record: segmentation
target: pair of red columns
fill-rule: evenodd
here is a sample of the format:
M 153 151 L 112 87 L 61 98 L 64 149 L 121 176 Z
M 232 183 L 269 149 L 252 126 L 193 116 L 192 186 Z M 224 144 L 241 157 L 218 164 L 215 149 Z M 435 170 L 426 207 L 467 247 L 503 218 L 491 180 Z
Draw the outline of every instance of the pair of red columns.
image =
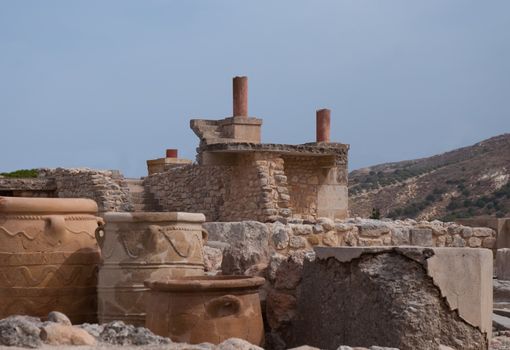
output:
M 233 115 L 235 116 L 248 117 L 248 78 L 244 76 L 237 76 L 233 78 Z M 316 111 L 316 142 L 330 142 L 330 115 L 331 111 L 328 109 L 321 109 Z

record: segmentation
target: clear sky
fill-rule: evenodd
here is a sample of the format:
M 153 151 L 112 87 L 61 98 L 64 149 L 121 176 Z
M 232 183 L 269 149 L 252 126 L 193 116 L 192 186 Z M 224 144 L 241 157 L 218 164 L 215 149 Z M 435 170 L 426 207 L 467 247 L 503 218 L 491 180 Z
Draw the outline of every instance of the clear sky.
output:
M 162 157 L 166 148 L 178 148 L 182 157 L 194 159 L 198 139 L 189 128 L 189 118 L 194 117 L 218 119 L 232 115 L 231 78 L 236 75 L 249 75 L 249 114 L 264 119 L 262 142 L 283 143 L 313 142 L 315 137 L 315 109 L 326 107 L 332 109 L 332 140 L 351 144 L 350 169 L 386 162 L 423 157 L 474 143 L 483 139 L 510 131 L 510 1 L 429 0 L 425 1 L 299 0 L 215 1 L 141 1 L 44 1 L 0 0 L 0 171 L 39 167 L 84 167 L 118 169 L 130 177 L 146 175 L 145 160 Z

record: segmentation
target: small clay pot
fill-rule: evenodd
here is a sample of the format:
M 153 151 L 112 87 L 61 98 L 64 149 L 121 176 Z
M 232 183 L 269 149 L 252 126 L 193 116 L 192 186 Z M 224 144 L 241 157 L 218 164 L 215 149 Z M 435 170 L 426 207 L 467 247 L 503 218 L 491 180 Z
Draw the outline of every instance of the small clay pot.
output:
M 244 339 L 253 344 L 262 345 L 264 338 L 264 333 L 258 289 L 266 281 L 260 277 L 238 276 L 195 276 L 189 277 L 161 280 L 145 280 L 145 285 L 151 289 L 146 300 L 146 327 L 158 335 L 169 337 L 174 341 L 195 344 L 206 342 L 218 344 L 227 339 L 234 337 Z

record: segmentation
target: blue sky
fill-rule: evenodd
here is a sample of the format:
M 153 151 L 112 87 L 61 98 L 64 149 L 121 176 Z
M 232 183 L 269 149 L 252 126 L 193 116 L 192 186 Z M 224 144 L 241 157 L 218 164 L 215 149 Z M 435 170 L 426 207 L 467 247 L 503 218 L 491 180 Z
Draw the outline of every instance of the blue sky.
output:
M 315 110 L 326 107 L 332 110 L 332 140 L 351 144 L 350 169 L 386 162 L 427 156 L 474 143 L 483 139 L 510 131 L 510 1 L 391 0 L 383 1 L 298 1 L 204 1 L 48 1 L 0 0 L 0 171 L 39 167 L 84 167 L 116 169 L 131 177 L 146 175 L 145 160 L 163 156 L 165 148 L 178 148 L 182 157 L 194 159 L 198 139 L 189 128 L 189 119 L 195 117 L 219 119 L 232 114 L 231 78 L 236 75 L 249 75 L 249 114 L 264 119 L 262 141 L 276 143 L 301 143 L 315 141 Z

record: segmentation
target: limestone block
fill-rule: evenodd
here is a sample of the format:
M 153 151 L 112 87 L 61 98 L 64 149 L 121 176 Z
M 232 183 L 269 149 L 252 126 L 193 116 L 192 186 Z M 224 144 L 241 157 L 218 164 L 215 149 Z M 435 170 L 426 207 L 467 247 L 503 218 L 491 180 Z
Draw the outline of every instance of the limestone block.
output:
M 273 225 L 272 230 L 272 240 L 275 248 L 279 250 L 286 249 L 289 244 L 289 227 L 278 222 Z
M 496 275 L 499 280 L 510 280 L 510 248 L 501 248 L 503 249 L 498 249 L 496 255 Z
M 324 349 L 335 349 L 340 344 L 369 347 L 374 344 L 403 349 L 430 350 L 438 348 L 439 344 L 457 349 L 470 350 L 487 349 L 491 334 L 492 296 L 492 252 L 486 249 L 474 248 L 377 247 L 343 247 L 339 248 L 315 247 L 316 259 L 311 261 L 305 259 L 297 305 L 298 310 L 293 325 L 293 346 L 306 344 Z
M 385 223 L 381 221 L 375 220 L 367 220 L 367 222 L 364 222 L 358 225 L 359 233 L 360 236 L 371 237 L 377 238 L 385 234 L 390 233 L 390 227 Z
M 392 244 L 397 246 L 402 245 L 410 245 L 410 233 L 408 228 L 402 228 L 398 227 L 393 229 L 392 228 L 391 237 L 391 242 Z
M 473 232 L 474 236 L 481 237 L 488 237 L 493 235 L 494 231 L 493 229 L 486 227 L 475 227 L 474 229 L 473 227 Z
M 410 230 L 410 232 L 411 244 L 417 246 L 429 247 L 434 245 L 432 237 L 432 230 L 429 228 L 414 228 Z
M 289 242 L 289 246 L 294 249 L 298 249 L 305 248 L 307 240 L 303 237 L 299 236 L 295 236 L 291 237 Z
M 95 338 L 83 329 L 73 326 L 66 325 L 58 323 L 51 323 L 41 328 L 40 338 L 46 343 L 53 345 L 89 345 L 91 346 L 96 344 Z
M 222 270 L 224 274 L 243 274 L 247 269 L 253 265 L 269 261 L 269 230 L 267 226 L 261 222 L 251 221 L 244 221 L 242 222 L 224 222 L 206 223 L 202 226 L 209 232 L 209 239 L 225 242 L 227 242 L 231 245 L 223 251 Z

